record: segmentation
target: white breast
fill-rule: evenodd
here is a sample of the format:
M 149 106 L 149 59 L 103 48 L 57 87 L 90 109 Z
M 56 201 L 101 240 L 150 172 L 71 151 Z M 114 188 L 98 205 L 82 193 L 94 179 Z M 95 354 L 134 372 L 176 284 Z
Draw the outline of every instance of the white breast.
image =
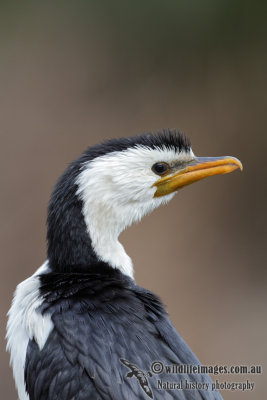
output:
M 29 340 L 34 338 L 41 351 L 49 335 L 53 328 L 53 324 L 49 316 L 44 316 L 36 310 L 42 303 L 42 299 L 39 291 L 40 283 L 38 275 L 48 272 L 48 262 L 46 261 L 33 275 L 18 285 L 14 294 L 12 305 L 8 313 L 7 334 L 6 333 L 7 343 L 7 349 L 11 354 L 10 363 L 13 369 L 13 373 L 19 396 L 19 400 L 29 400 L 29 397 L 25 390 L 24 373 L 27 347 Z

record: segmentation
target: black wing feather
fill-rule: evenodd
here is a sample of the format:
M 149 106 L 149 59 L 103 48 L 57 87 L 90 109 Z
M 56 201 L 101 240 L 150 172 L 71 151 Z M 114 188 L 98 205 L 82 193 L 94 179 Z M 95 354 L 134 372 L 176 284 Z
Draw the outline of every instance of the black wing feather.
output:
M 198 360 L 176 331 L 168 319 L 161 301 L 150 292 L 135 285 L 133 281 L 114 270 L 113 276 L 110 271 L 105 276 L 105 271 L 89 274 L 51 273 L 41 277 L 41 289 L 44 302 L 40 312 L 49 313 L 54 324 L 54 328 L 41 352 L 33 339 L 28 345 L 25 369 L 25 381 L 30 400 L 105 400 L 146 399 L 152 395 L 155 400 L 185 399 L 190 400 L 217 400 L 222 399 L 218 392 L 171 390 L 160 390 L 157 386 L 158 376 L 154 375 L 148 379 L 142 374 L 136 379 L 126 378 L 125 365 L 136 373 L 140 370 L 148 372 L 153 361 L 161 360 L 163 364 L 199 364 Z M 207 375 L 179 375 L 171 378 L 176 381 L 187 379 L 193 381 L 212 382 Z M 159 379 L 170 380 L 170 376 L 162 374 Z M 121 359 L 128 360 L 132 365 L 122 364 Z

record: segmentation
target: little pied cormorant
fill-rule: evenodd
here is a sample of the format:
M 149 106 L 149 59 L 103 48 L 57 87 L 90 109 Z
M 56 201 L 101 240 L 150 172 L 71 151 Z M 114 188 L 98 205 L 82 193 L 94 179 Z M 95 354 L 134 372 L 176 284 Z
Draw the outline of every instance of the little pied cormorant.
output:
M 7 329 L 7 347 L 11 354 L 11 363 L 20 400 L 115 400 L 138 399 L 223 399 L 219 393 L 211 390 L 211 378 L 206 374 L 185 373 L 175 376 L 175 381 L 182 385 L 181 390 L 160 389 L 157 385 L 158 376 L 162 381 L 171 379 L 164 372 L 160 375 L 142 372 L 149 371 L 153 362 L 158 359 L 165 365 L 175 364 L 200 365 L 199 361 L 172 325 L 159 298 L 149 291 L 136 285 L 133 276 L 132 261 L 117 238 L 123 230 L 159 206 L 170 201 L 179 188 L 209 176 L 227 173 L 242 167 L 240 161 L 231 157 L 197 158 L 192 151 L 188 139 L 179 133 L 168 130 L 156 135 L 146 134 L 128 138 L 110 140 L 88 149 L 68 167 L 55 186 L 48 208 L 47 232 L 48 252 L 47 261 L 30 277 L 18 285 L 9 314 Z M 197 383 L 198 389 L 185 390 L 183 384 L 187 381 Z M 133 365 L 136 377 L 127 369 L 126 365 Z

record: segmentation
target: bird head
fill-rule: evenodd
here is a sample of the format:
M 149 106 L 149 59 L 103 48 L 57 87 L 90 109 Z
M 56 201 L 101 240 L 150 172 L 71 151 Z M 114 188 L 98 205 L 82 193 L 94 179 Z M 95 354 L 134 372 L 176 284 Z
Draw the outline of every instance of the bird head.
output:
M 55 191 L 62 196 L 78 209 L 77 205 L 80 204 L 80 211 L 85 224 L 86 232 L 89 237 L 94 253 L 102 260 L 131 274 L 132 268 L 131 263 L 122 246 L 117 240 L 120 233 L 134 222 L 138 222 L 142 217 L 161 205 L 170 201 L 177 192 L 185 186 L 209 176 L 228 173 L 238 168 L 243 169 L 240 161 L 233 157 L 196 157 L 191 148 L 189 140 L 180 133 L 168 130 L 156 135 L 146 134 L 135 137 L 111 140 L 97 146 L 90 148 L 76 161 L 69 168 L 58 184 Z M 65 215 L 71 226 L 74 222 L 71 217 L 72 207 L 62 204 L 66 211 Z M 74 239 L 74 233 L 77 228 L 73 226 L 72 235 Z M 50 214 L 53 208 L 50 203 Z

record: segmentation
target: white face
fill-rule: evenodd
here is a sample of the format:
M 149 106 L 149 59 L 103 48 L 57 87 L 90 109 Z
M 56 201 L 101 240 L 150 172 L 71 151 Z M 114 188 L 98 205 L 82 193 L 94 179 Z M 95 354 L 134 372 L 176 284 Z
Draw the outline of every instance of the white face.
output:
M 79 188 L 77 193 L 89 207 L 105 208 L 109 210 L 109 215 L 115 213 L 120 220 L 119 214 L 124 217 L 124 227 L 129 225 L 133 222 L 140 220 L 143 216 L 162 204 L 167 202 L 175 195 L 172 194 L 158 198 L 154 198 L 156 188 L 152 185 L 161 177 L 152 171 L 152 166 L 158 162 L 167 162 L 169 165 L 191 161 L 194 157 L 193 151 L 176 153 L 174 150 L 166 149 L 153 149 L 142 146 L 138 146 L 124 151 L 115 152 L 99 157 L 84 165 L 83 169 L 77 181 Z

